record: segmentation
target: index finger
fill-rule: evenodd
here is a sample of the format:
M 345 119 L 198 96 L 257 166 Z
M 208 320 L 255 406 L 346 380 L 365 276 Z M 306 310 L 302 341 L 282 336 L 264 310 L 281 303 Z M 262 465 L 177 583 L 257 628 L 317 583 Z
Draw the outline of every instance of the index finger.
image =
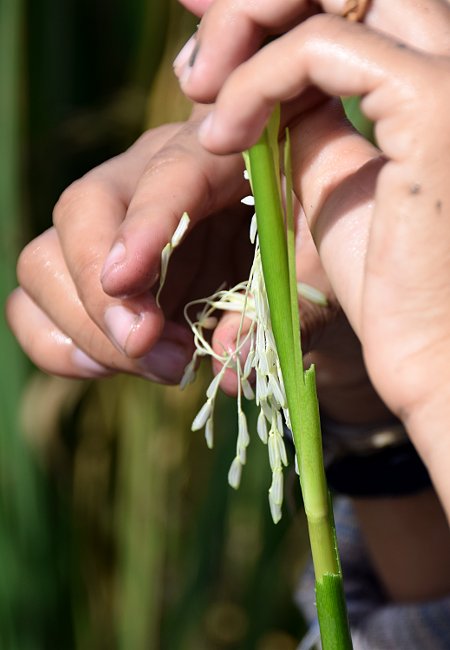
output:
M 109 295 L 136 295 L 152 287 L 158 277 L 162 250 L 170 240 L 184 212 L 188 213 L 191 227 L 204 218 L 238 200 L 244 191 L 243 162 L 241 155 L 217 156 L 208 152 L 199 144 L 197 136 L 197 122 L 189 122 L 154 156 L 148 162 L 135 189 L 123 221 L 118 231 L 102 273 L 102 285 Z
M 229 77 L 220 92 L 213 110 L 206 118 L 199 132 L 201 143 L 211 151 L 223 154 L 248 148 L 256 143 L 276 103 L 298 101 L 308 88 L 314 87 L 330 96 L 363 95 L 361 107 L 366 116 L 376 124 L 376 135 L 381 148 L 389 158 L 397 159 L 415 155 L 420 152 L 403 128 L 405 121 L 429 135 L 429 120 L 425 121 L 425 115 L 445 117 L 441 104 L 442 95 L 428 92 L 434 85 L 444 91 L 448 82 L 448 58 L 431 56 L 420 52 L 363 25 L 342 20 L 335 16 L 321 14 L 311 18 L 260 50 L 256 55 L 238 67 Z M 419 112 L 416 102 L 423 92 L 423 107 Z M 245 94 L 246 102 L 238 101 Z M 445 122 L 442 127 L 447 131 Z
M 149 292 L 158 277 L 162 250 L 172 236 L 183 212 L 189 212 L 192 225 L 225 203 L 245 182 L 239 171 L 242 164 L 240 156 L 220 158 L 206 152 L 198 143 L 195 124 L 187 124 L 176 131 L 175 135 L 158 149 L 154 142 L 154 132 L 138 141 L 129 151 L 92 172 L 67 190 L 56 209 L 54 218 L 65 261 L 85 309 L 91 318 L 121 350 L 131 357 L 142 356 L 155 342 L 162 328 L 164 318 Z
M 318 0 L 314 2 L 306 0 L 282 0 L 275 3 L 270 0 L 251 2 L 247 0 L 215 0 L 205 13 L 198 31 L 175 61 L 174 66 L 184 92 L 193 99 L 204 102 L 213 101 L 230 73 L 258 50 L 268 35 L 283 33 L 321 10 L 327 13 L 343 16 L 347 5 L 346 0 Z M 429 53 L 446 54 L 450 51 L 448 28 L 450 9 L 447 3 L 440 0 L 430 0 L 412 3 L 408 0 L 372 0 L 365 14 L 364 21 L 366 25 Z

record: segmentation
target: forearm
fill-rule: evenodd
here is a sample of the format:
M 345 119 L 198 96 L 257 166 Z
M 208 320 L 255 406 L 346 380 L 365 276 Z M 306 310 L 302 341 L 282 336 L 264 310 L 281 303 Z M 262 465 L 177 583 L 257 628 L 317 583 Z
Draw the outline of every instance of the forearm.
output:
M 386 592 L 393 601 L 403 602 L 431 601 L 450 594 L 450 533 L 444 513 L 433 489 L 428 489 L 415 494 L 399 497 L 354 499 L 354 508 L 368 552 L 377 575 Z

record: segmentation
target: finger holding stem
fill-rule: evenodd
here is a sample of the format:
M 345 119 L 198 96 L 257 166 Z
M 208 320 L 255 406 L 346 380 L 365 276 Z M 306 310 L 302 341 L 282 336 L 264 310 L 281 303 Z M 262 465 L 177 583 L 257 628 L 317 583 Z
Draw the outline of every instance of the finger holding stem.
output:
M 214 100 L 230 73 L 247 59 L 253 56 L 269 37 L 286 32 L 315 14 L 323 12 L 333 16 L 341 23 L 345 23 L 345 17 L 355 16 L 369 27 L 392 37 L 396 40 L 431 53 L 448 54 L 450 47 L 447 28 L 450 11 L 450 6 L 441 0 L 432 0 L 412 3 L 408 0 L 373 0 L 369 2 L 362 0 L 322 0 L 318 1 L 298 0 L 284 0 L 275 3 L 268 0 L 250 3 L 245 0 L 216 0 L 210 3 L 200 2 L 198 7 L 191 6 L 198 14 L 207 9 L 198 30 L 185 46 L 173 64 L 184 92 L 192 99 L 203 102 L 210 102 Z M 195 6 L 195 0 L 190 3 Z
M 219 93 L 215 107 L 200 127 L 200 141 L 209 150 L 222 154 L 252 146 L 257 140 L 277 101 L 286 102 L 299 98 L 311 84 L 330 96 L 361 95 L 365 97 L 362 107 L 367 117 L 377 122 L 377 139 L 387 156 L 398 159 L 414 153 L 414 143 L 405 139 L 404 129 L 397 129 L 411 113 L 408 103 L 416 90 L 415 85 L 423 72 L 428 71 L 428 57 L 381 34 L 370 31 L 364 25 L 347 23 L 333 16 L 319 15 L 305 22 L 265 47 L 253 57 L 234 70 Z M 442 82 L 441 74 L 448 71 L 444 60 L 436 59 L 435 83 Z M 423 122 L 419 125 L 423 130 L 427 124 Z M 244 95 L 247 101 L 240 101 Z

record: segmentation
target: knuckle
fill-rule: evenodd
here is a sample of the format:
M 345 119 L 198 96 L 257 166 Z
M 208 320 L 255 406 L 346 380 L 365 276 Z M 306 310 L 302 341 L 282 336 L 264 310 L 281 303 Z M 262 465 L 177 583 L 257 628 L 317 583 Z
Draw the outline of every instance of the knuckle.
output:
M 346 23 L 342 21 L 341 17 L 330 13 L 321 13 L 310 16 L 302 25 L 302 30 L 314 37 L 314 36 L 320 39 L 328 37 L 329 38 L 340 32 L 346 28 Z M 305 44 L 308 44 L 307 39 Z
M 36 264 L 37 253 L 39 249 L 36 243 L 36 240 L 32 240 L 21 252 L 17 261 L 16 272 L 18 281 L 21 286 L 25 287 L 29 284 L 30 274 L 33 274 Z
M 143 176 L 144 182 L 154 183 L 156 178 L 163 177 L 183 178 L 183 184 L 187 184 L 191 187 L 195 187 L 195 194 L 198 196 L 204 196 L 206 200 L 204 204 L 209 204 L 209 200 L 211 195 L 211 186 L 207 169 L 203 158 L 197 156 L 195 151 L 191 148 L 188 128 L 183 129 L 183 133 L 187 138 L 179 138 L 166 144 L 151 160 L 144 171 Z
M 166 169 L 179 164 L 183 159 L 184 153 L 182 146 L 178 143 L 171 143 L 167 145 L 153 156 L 145 168 L 143 176 L 146 180 L 165 173 Z
M 96 174 L 92 172 L 75 181 L 63 191 L 56 204 L 53 211 L 53 223 L 57 229 L 63 226 L 66 221 L 71 220 L 78 214 L 84 215 L 83 205 L 101 205 L 103 201 L 107 198 L 110 189 L 106 181 Z
M 5 310 L 4 308 L 6 322 L 12 331 L 15 332 L 16 328 L 16 321 L 17 305 L 23 293 L 23 290 L 17 287 L 8 297 L 5 303 Z
M 84 183 L 83 179 L 79 179 L 65 189 L 60 196 L 53 210 L 53 224 L 57 227 L 65 220 L 68 214 L 72 212 L 73 205 L 79 201 L 80 194 L 84 193 Z
M 110 372 L 129 372 L 133 370 L 133 363 L 120 352 L 116 348 L 102 331 L 95 324 L 92 320 L 89 324 L 81 324 L 74 334 L 73 339 L 78 347 L 84 351 L 90 358 Z
M 88 249 L 84 254 L 80 254 L 77 264 L 72 267 L 72 277 L 79 299 L 88 310 L 96 312 L 96 305 L 99 305 L 98 299 L 101 288 L 101 272 L 103 264 L 103 259 L 98 253 L 96 254 Z
M 131 149 L 139 147 L 154 147 L 155 143 L 167 141 L 177 131 L 182 127 L 182 123 L 172 123 L 168 124 L 165 124 L 155 128 L 147 130 L 140 135 L 130 148 Z

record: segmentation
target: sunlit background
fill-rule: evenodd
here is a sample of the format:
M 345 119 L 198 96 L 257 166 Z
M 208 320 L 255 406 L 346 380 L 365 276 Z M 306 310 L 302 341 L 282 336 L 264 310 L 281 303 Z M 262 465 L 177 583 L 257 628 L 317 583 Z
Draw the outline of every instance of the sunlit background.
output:
M 234 407 L 225 397 L 220 401 L 215 450 L 208 451 L 201 433 L 190 433 L 190 423 L 202 401 L 202 379 L 190 389 L 164 388 L 130 377 L 94 382 L 76 382 L 42 375 L 23 357 L 2 319 L 0 323 L 0 650 L 162 650 L 295 650 L 304 628 L 292 598 L 306 555 L 305 531 L 294 474 L 288 475 L 283 521 L 273 526 L 266 497 L 271 478 L 266 450 L 256 437 L 249 448 L 249 460 L 238 493 L 227 487 L 227 473 L 235 449 L 236 419 Z M 51 224 L 51 210 L 61 191 L 84 172 L 128 146 L 146 128 L 188 116 L 189 107 L 179 94 L 170 63 L 195 26 L 195 20 L 171 0 L 0 0 L 0 256 L 2 304 L 15 283 L 15 262 L 22 245 Z

